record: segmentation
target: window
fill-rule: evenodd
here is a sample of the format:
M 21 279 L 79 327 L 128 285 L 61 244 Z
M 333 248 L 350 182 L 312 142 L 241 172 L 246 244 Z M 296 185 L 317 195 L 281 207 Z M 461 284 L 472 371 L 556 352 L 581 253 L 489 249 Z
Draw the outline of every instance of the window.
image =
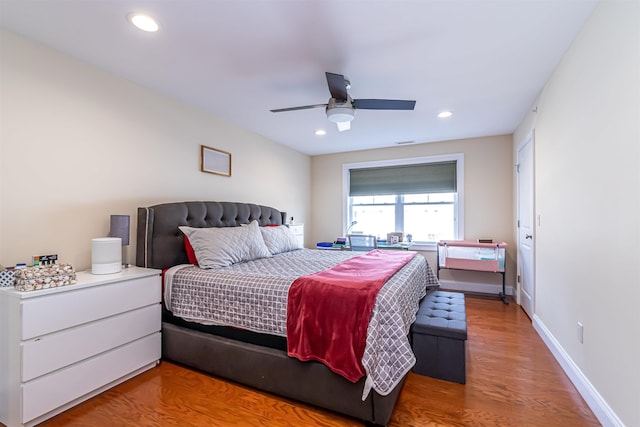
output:
M 463 173 L 463 154 L 447 155 L 381 162 L 369 162 L 343 165 L 343 175 L 346 212 L 345 224 L 357 223 L 351 227 L 350 233 L 373 234 L 384 240 L 388 232 L 397 231 L 412 235 L 412 240 L 417 244 L 426 245 L 435 248 L 436 241 L 444 239 L 462 239 Z

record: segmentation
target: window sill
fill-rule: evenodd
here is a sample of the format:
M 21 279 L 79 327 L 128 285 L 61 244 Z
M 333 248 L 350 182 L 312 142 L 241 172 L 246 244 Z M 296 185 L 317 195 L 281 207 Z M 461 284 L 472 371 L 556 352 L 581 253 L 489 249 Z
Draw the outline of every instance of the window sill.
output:
M 411 250 L 420 251 L 435 252 L 437 249 L 437 243 L 429 243 L 424 242 L 420 243 L 416 243 L 412 244 L 409 248 Z

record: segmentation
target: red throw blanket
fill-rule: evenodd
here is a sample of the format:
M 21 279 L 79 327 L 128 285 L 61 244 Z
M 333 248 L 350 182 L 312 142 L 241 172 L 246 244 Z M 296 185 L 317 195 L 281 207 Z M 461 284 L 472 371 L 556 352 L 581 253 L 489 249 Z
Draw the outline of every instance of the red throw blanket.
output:
M 364 376 L 365 372 L 361 362 L 365 348 L 368 325 L 377 295 L 384 283 L 415 256 L 415 252 L 389 250 L 374 250 L 365 254 L 344 261 L 329 269 L 296 279 L 289 290 L 287 312 L 287 333 L 288 355 L 304 361 L 313 360 L 322 362 L 332 370 L 354 383 Z

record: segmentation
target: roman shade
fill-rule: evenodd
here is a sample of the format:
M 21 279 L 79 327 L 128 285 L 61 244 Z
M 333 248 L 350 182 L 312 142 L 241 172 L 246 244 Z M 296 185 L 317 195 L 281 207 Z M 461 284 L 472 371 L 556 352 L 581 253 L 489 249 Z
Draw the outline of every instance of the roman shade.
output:
M 368 168 L 350 169 L 350 183 L 349 196 L 395 195 L 407 194 L 444 193 L 456 192 L 457 188 L 456 173 L 456 161 L 443 162 Z

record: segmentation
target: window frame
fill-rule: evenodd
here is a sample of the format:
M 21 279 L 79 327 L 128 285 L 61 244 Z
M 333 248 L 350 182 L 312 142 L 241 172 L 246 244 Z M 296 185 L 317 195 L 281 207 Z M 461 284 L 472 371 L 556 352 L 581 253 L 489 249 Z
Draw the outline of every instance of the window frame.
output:
M 343 173 L 342 181 L 343 185 L 342 197 L 343 201 L 342 218 L 342 234 L 346 235 L 350 222 L 349 214 L 350 210 L 349 201 L 350 175 L 350 170 L 354 169 L 378 167 L 397 166 L 416 164 L 438 163 L 448 161 L 456 161 L 456 166 L 457 194 L 456 201 L 454 205 L 455 215 L 456 234 L 455 239 L 464 240 L 464 153 L 454 153 L 452 154 L 440 155 L 398 159 L 361 162 L 353 163 L 346 163 L 342 165 Z M 432 242 L 427 244 L 414 244 L 411 249 L 430 251 L 435 251 L 438 245 Z

